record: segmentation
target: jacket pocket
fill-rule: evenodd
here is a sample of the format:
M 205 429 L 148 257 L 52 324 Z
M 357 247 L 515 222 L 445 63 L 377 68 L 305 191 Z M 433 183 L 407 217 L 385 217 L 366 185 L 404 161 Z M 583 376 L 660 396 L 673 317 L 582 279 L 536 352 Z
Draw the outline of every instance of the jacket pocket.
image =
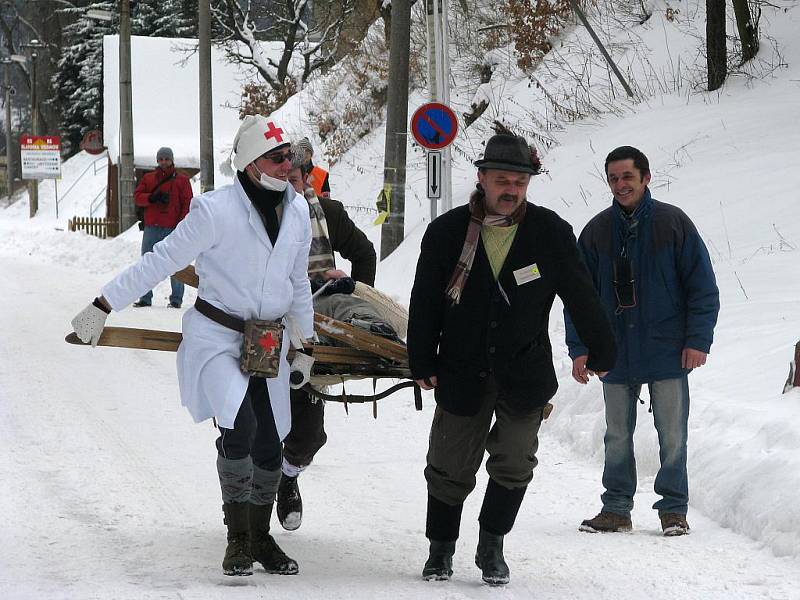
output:
M 552 355 L 548 348 L 538 343 L 531 343 L 524 351 L 508 360 L 499 359 L 495 367 L 495 374 L 498 387 L 505 398 L 509 400 L 512 405 L 522 412 L 543 406 L 554 396 L 558 388 L 558 382 L 552 365 Z
M 437 373 L 437 386 L 434 391 L 434 396 L 438 405 L 448 412 L 460 416 L 471 416 L 477 414 L 481 401 L 481 392 L 483 380 L 480 375 L 481 371 L 477 368 L 460 367 L 440 363 Z

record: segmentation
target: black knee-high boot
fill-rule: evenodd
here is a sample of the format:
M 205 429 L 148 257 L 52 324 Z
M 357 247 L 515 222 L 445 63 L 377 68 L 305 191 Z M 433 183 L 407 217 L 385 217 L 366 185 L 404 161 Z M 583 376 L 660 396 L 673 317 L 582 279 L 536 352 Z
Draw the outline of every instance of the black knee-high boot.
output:
M 449 505 L 429 495 L 426 528 L 426 535 L 430 541 L 429 556 L 424 566 L 422 575 L 424 580 L 449 580 L 452 575 L 452 560 L 455 550 L 456 541 L 459 535 L 461 515 L 463 504 Z

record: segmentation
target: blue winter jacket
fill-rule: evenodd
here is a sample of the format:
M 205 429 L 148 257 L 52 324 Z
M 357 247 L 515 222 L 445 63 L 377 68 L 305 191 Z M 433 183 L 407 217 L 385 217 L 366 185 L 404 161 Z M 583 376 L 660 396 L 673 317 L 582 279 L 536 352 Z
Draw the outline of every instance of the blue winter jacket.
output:
M 678 377 L 690 371 L 681 367 L 681 354 L 685 347 L 709 353 L 719 309 L 719 294 L 708 251 L 691 220 L 678 207 L 655 201 L 647 188 L 642 201 L 633 215 L 627 215 L 615 200 L 611 206 L 594 217 L 582 231 L 578 243 L 614 330 L 618 351 L 615 367 L 603 378 L 603 382 L 637 384 Z M 614 286 L 614 258 L 621 255 L 624 246 L 631 263 L 637 303 L 633 308 L 619 309 Z M 569 314 L 565 311 L 566 339 L 571 359 L 587 354 L 587 350 L 577 334 Z

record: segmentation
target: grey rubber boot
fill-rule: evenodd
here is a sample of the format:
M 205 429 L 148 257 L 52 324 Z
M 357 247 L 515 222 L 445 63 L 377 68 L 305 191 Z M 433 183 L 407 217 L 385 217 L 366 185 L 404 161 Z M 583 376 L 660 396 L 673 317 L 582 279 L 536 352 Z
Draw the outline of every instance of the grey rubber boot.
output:
M 430 545 L 429 556 L 424 566 L 422 573 L 423 579 L 427 581 L 446 581 L 450 579 L 453 573 L 452 566 L 452 561 L 455 551 L 456 541 L 446 541 L 430 540 Z
M 479 534 L 479 540 L 475 557 L 475 564 L 481 569 L 483 581 L 491 585 L 504 585 L 508 583 L 510 578 L 510 574 L 508 566 L 504 559 L 503 552 L 503 544 L 504 536 L 490 533 L 481 528 Z
M 231 576 L 247 576 L 252 575 L 252 560 L 249 550 L 250 542 L 248 512 L 248 503 L 223 503 L 224 522 L 227 526 L 227 546 L 222 565 L 224 574 Z

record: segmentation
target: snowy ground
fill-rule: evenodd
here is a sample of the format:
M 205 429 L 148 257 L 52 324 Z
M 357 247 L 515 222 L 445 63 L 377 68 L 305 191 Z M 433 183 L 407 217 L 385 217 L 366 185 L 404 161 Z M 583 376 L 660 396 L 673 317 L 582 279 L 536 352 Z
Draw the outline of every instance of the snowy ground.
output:
M 367 406 L 352 406 L 348 416 L 339 404 L 328 404 L 326 421 L 330 441 L 301 481 L 307 516 L 299 531 L 288 533 L 277 527 L 277 540 L 302 566 L 298 577 L 269 576 L 257 571 L 251 578 L 228 578 L 219 574 L 224 535 L 214 464 L 214 430 L 209 423 L 194 425 L 178 403 L 172 354 L 139 351 L 78 348 L 61 342 L 70 318 L 105 277 L 28 257 L 3 255 L 0 265 L 14 309 L 0 313 L 0 329 L 8 333 L 0 352 L 0 450 L 1 502 L 7 511 L 1 527 L 0 596 L 17 599 L 52 598 L 96 599 L 289 597 L 294 598 L 596 598 L 705 599 L 756 598 L 785 599 L 800 598 L 800 575 L 797 558 L 779 558 L 761 545 L 718 524 L 719 511 L 706 513 L 693 506 L 689 516 L 694 532 L 686 538 L 662 538 L 653 510 L 652 469 L 645 461 L 632 535 L 591 535 L 577 532 L 577 523 L 597 510 L 600 465 L 571 448 L 562 438 L 558 412 L 543 428 L 539 467 L 506 548 L 513 580 L 506 590 L 493 590 L 483 586 L 471 559 L 477 539 L 478 492 L 468 501 L 451 584 L 425 583 L 418 578 L 426 550 L 424 535 L 425 484 L 421 473 L 433 403 L 427 397 L 424 412 L 416 413 L 409 395 L 380 402 L 376 421 Z M 180 315 L 162 305 L 142 313 L 130 309 L 114 316 L 114 323 L 176 329 Z M 703 415 L 693 414 L 693 441 L 699 439 Z M 744 457 L 744 469 L 755 468 L 760 457 Z M 793 496 L 777 482 L 769 494 Z M 694 474 L 694 489 L 711 486 Z M 737 471 L 734 455 L 725 467 Z M 169 294 L 165 285 L 156 300 Z M 486 486 L 482 473 L 477 490 Z
M 112 274 L 137 258 L 140 234 L 135 230 L 107 241 L 64 231 L 64 209 L 57 220 L 48 183 L 42 185 L 39 216 L 29 221 L 26 199 L 0 211 L 0 268 L 6 309 L 0 312 L 0 479 L 0 504 L 7 510 L 0 524 L 0 598 L 138 599 L 145 598 L 460 598 L 800 599 L 800 428 L 800 388 L 781 396 L 788 364 L 800 335 L 800 283 L 796 258 L 800 249 L 800 128 L 795 126 L 800 74 L 797 8 L 785 13 L 769 12 L 787 66 L 763 82 L 732 78 L 721 93 L 658 97 L 625 116 L 571 126 L 544 160 L 551 173 L 532 183 L 529 199 L 559 211 L 577 230 L 611 200 L 598 174 L 607 151 L 620 144 L 636 144 L 652 159 L 654 196 L 680 206 L 695 221 L 712 253 L 723 306 L 709 363 L 692 375 L 689 452 L 691 536 L 667 539 L 660 536 L 652 489 L 658 449 L 646 407 L 640 407 L 636 444 L 640 480 L 632 534 L 592 535 L 577 532 L 578 523 L 598 511 L 604 423 L 598 382 L 583 388 L 570 380 L 559 308 L 552 313 L 551 332 L 561 388 L 555 399 L 556 411 L 542 429 L 538 468 L 506 548 L 513 579 L 506 589 L 487 589 L 472 562 L 484 473 L 466 505 L 453 582 L 425 583 L 418 578 L 427 550 L 424 535 L 425 484 L 422 475 L 433 398 L 417 414 L 410 393 L 381 401 L 375 421 L 368 406 L 327 405 L 328 443 L 300 482 L 307 509 L 303 526 L 296 532 L 275 531 L 280 545 L 301 564 L 299 576 L 227 578 L 220 574 L 224 537 L 211 424 L 194 425 L 179 404 L 173 354 L 70 346 L 63 342 L 70 320 Z M 425 174 L 411 170 L 405 244 L 378 267 L 378 286 L 406 303 L 428 209 L 417 188 Z M 383 131 L 368 136 L 332 173 L 332 185 L 348 205 L 369 208 L 378 190 Z M 178 330 L 181 312 L 165 308 L 169 285 L 163 282 L 155 291 L 155 308 L 114 313 L 108 323 Z M 465 200 L 475 172 L 462 160 L 453 179 L 456 197 Z M 352 214 L 378 245 L 379 235 L 366 209 Z M 81 156 L 65 166 L 65 181 L 87 165 Z M 95 184 L 84 183 L 83 202 L 90 200 Z M 655 44 L 660 31 L 652 24 L 647 43 Z

